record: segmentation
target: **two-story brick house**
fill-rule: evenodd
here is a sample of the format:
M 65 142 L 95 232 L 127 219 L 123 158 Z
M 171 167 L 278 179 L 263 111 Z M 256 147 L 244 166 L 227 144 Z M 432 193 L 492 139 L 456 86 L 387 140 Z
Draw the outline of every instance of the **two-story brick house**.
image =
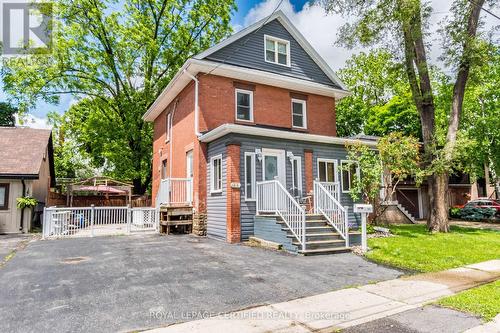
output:
M 354 169 L 342 172 L 340 166 L 346 162 L 345 144 L 351 140 L 336 136 L 335 102 L 349 93 L 331 69 L 280 10 L 270 17 L 246 28 L 211 48 L 187 60 L 183 66 L 144 116 L 144 120 L 154 122 L 153 165 L 153 180 L 152 195 L 160 203 L 165 203 L 165 192 L 160 189 L 165 180 L 180 178 L 192 179 L 191 185 L 182 187 L 182 191 L 190 192 L 187 196 L 196 214 L 206 215 L 208 236 L 238 242 L 256 234 L 279 240 L 284 234 L 291 248 L 302 250 L 320 248 L 332 249 L 334 245 L 349 246 L 348 222 L 355 225 L 355 217 L 348 208 L 352 203 L 348 194 L 351 178 L 360 174 Z M 308 202 L 314 202 L 314 215 L 308 215 Z M 275 229 L 279 235 L 268 235 Z M 174 187 L 171 183 L 168 191 L 172 192 Z M 273 224 L 283 227 L 273 229 Z

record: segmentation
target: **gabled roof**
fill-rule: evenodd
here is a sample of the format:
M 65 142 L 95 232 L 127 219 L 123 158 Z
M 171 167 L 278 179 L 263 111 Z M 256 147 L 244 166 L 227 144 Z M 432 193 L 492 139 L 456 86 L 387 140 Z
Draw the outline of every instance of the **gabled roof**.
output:
M 51 170 L 51 179 L 55 180 L 54 174 L 52 141 L 51 130 L 16 127 L 0 127 L 0 177 L 5 178 L 26 178 L 37 179 L 39 174 L 43 159 L 48 157 Z
M 299 44 L 312 59 L 328 77 L 333 82 L 339 87 L 344 90 L 348 90 L 331 68 L 326 62 L 316 51 L 281 10 L 279 10 L 269 17 L 264 18 L 257 22 L 243 29 L 210 48 L 192 57 L 200 60 L 208 57 L 214 53 L 244 37 L 257 30 L 264 25 L 269 23 L 277 19 L 283 26 L 295 39 Z

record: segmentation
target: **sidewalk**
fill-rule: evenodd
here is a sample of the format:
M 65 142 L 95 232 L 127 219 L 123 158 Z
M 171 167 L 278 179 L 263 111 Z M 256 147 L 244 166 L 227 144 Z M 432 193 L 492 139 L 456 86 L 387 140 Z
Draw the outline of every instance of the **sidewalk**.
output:
M 500 260 L 493 260 L 435 273 L 426 273 L 354 288 L 345 289 L 286 302 L 263 306 L 227 314 L 222 314 L 216 317 L 177 324 L 148 331 L 153 333 L 190 332 L 214 332 L 235 331 L 239 333 L 290 332 L 312 332 L 345 328 L 360 324 L 419 307 L 429 302 L 500 278 Z

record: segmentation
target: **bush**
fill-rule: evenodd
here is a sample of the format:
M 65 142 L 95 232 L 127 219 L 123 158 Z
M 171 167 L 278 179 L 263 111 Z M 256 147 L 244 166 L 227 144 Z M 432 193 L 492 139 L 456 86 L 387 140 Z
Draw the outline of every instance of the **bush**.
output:
M 462 209 L 459 207 L 451 207 L 449 211 L 449 216 L 453 218 L 459 218 L 461 217 L 461 213 Z
M 496 210 L 492 208 L 467 207 L 464 207 L 464 208 L 460 210 L 460 218 L 461 218 L 469 220 L 478 220 L 491 219 L 495 216 L 496 212 Z

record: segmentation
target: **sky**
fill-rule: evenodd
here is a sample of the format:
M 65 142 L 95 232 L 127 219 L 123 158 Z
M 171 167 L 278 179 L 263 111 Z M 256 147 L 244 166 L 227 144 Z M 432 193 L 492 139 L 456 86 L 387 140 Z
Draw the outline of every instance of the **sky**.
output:
M 342 68 L 347 60 L 354 54 L 359 53 L 362 49 L 354 49 L 350 50 L 334 45 L 338 30 L 345 21 L 337 15 L 326 15 L 325 11 L 317 5 L 310 5 L 308 1 L 302 0 L 282 0 L 280 8 L 316 50 L 335 71 Z M 236 0 L 238 10 L 234 13 L 231 23 L 235 32 L 271 14 L 281 0 Z M 46 115 L 51 111 L 62 113 L 75 101 L 74 97 L 67 95 L 62 96 L 58 106 L 43 103 L 39 103 L 31 112 L 28 121 L 25 125 L 32 127 L 47 128 Z M 432 0 L 433 12 L 431 19 L 431 26 L 436 27 L 449 11 L 452 0 Z M 482 12 L 482 14 L 486 20 L 486 29 L 494 24 L 500 24 L 498 20 Z M 434 47 L 431 51 L 431 59 L 436 60 L 440 52 L 439 47 Z M 0 100 L 5 100 L 5 95 L 0 90 Z

